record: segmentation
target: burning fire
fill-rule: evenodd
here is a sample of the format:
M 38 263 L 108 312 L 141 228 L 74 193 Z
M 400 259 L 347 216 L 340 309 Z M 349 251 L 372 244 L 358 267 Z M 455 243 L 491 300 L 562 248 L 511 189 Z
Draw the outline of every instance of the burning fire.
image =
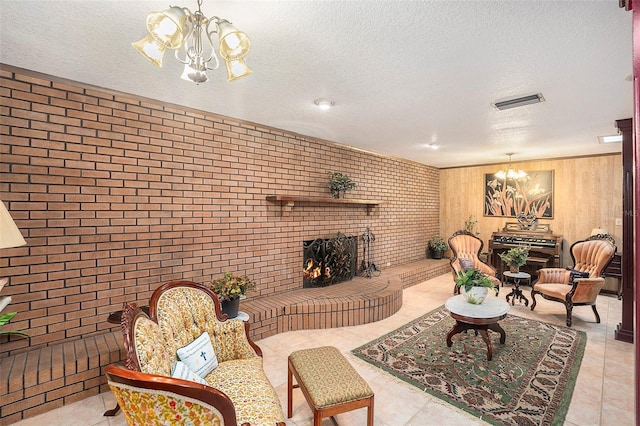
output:
M 308 259 L 307 263 L 303 271 L 304 278 L 311 280 L 315 279 L 322 276 L 322 266 L 316 262 L 312 259 Z M 330 277 L 330 268 L 326 267 L 324 273 L 325 277 Z

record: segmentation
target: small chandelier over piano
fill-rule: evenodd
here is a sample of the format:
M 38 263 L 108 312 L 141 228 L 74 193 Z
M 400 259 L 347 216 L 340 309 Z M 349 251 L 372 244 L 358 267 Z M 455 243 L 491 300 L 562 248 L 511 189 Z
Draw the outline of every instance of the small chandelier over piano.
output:
M 237 30 L 228 20 L 214 16 L 210 18 L 205 17 L 201 10 L 202 0 L 198 0 L 198 10 L 193 13 L 186 7 L 171 6 L 162 12 L 153 12 L 148 15 L 146 21 L 148 35 L 142 39 L 131 44 L 135 49 L 157 67 L 162 67 L 163 56 L 167 48 L 175 51 L 175 58 L 185 66 L 181 78 L 199 84 L 209 81 L 206 71 L 218 69 L 220 63 L 215 51 L 215 45 L 218 44 L 218 50 L 225 62 L 228 75 L 228 82 L 253 73 L 244 60 L 250 48 L 250 39 L 244 32 Z M 218 34 L 218 43 L 213 42 L 212 34 Z
M 527 176 L 526 172 L 522 170 L 513 170 L 511 163 L 511 157 L 514 153 L 506 153 L 509 157 L 509 165 L 507 170 L 500 170 L 494 174 L 498 179 L 511 179 L 516 180 L 521 179 Z

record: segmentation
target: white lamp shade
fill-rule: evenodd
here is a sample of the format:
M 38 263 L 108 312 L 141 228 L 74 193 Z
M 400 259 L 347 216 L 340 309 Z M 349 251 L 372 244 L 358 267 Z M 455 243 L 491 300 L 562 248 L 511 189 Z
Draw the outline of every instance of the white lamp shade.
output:
M 227 81 L 231 82 L 232 81 L 245 76 L 252 74 L 252 71 L 247 65 L 243 59 L 239 59 L 237 60 L 225 60 L 228 76 Z
M 27 244 L 2 201 L 0 199 L 0 249 L 18 247 Z
M 219 48 L 220 54 L 228 61 L 234 61 L 243 58 L 248 53 L 250 46 L 250 38 L 243 32 L 238 30 L 226 20 L 221 20 L 218 22 L 219 44 L 220 42 Z
M 132 43 L 132 45 L 140 54 L 146 58 L 157 67 L 162 67 L 162 62 L 166 47 L 160 43 L 150 35 L 147 35 L 146 37 L 136 42 Z
M 149 34 L 161 44 L 170 49 L 177 49 L 181 46 L 188 31 L 187 24 L 187 16 L 185 12 L 182 8 L 173 6 L 162 12 L 154 12 L 149 14 L 147 18 L 147 27 Z
M 593 228 L 591 234 L 591 236 L 602 234 L 608 234 L 607 230 L 603 228 Z

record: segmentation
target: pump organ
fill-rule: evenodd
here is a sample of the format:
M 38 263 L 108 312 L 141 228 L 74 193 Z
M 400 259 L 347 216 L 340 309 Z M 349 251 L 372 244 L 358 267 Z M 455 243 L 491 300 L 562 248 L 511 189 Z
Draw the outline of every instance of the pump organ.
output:
M 501 231 L 493 233 L 489 242 L 488 261 L 496 270 L 499 278 L 502 278 L 502 272 L 508 268 L 498 254 L 505 252 L 514 247 L 529 247 L 529 252 L 526 265 L 520 268 L 521 272 L 526 272 L 532 275 L 532 281 L 536 280 L 538 276 L 537 271 L 542 268 L 549 267 L 561 267 L 563 243 L 562 235 L 554 235 L 547 225 L 538 225 L 535 230 L 522 230 L 518 224 L 513 224 L 507 223 Z

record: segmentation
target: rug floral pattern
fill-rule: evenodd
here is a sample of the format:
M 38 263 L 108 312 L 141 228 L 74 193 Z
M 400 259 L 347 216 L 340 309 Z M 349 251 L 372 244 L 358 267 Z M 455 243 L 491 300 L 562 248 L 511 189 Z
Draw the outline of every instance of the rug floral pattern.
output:
M 443 306 L 388 334 L 354 350 L 356 356 L 435 396 L 440 398 L 490 423 L 498 425 L 543 425 L 562 424 L 567 411 L 586 344 L 585 332 L 510 315 L 499 322 L 506 332 L 506 344 L 499 344 L 499 334 L 489 331 L 493 347 L 493 360 L 487 362 L 487 348 L 481 337 L 472 331 L 455 335 L 451 349 L 446 346 L 445 337 L 455 322 Z

